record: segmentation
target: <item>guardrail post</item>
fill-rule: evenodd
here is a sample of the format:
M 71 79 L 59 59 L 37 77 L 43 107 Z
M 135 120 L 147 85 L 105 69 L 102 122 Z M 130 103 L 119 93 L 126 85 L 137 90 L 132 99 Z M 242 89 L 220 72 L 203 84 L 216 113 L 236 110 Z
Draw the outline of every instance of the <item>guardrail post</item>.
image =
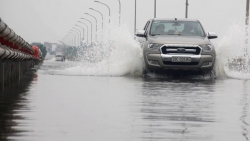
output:
M 4 62 L 2 62 L 2 75 L 1 73 L 2 77 L 2 87 L 4 90 L 4 84 L 5 82 L 4 79 L 5 81 L 4 76 L 4 68 L 5 70 L 4 66 Z
M 19 67 L 18 72 L 18 79 L 20 82 L 21 78 L 21 61 L 19 61 L 18 64 Z
M 0 59 L 0 69 L 1 67 L 0 72 L 0 81 L 1 89 L 4 89 L 4 71 L 3 73 L 4 70 L 3 63 Z
M 5 77 L 4 68 L 5 70 L 4 65 L 4 61 L 2 64 L 2 69 L 3 67 L 2 72 L 2 76 L 3 80 L 2 78 L 3 82 L 2 88 L 4 89 L 5 81 L 4 75 Z
M 6 68 L 7 78 L 6 82 L 7 80 L 7 85 L 10 85 L 10 82 L 11 78 L 10 80 L 11 76 L 11 65 L 10 61 L 7 61 Z

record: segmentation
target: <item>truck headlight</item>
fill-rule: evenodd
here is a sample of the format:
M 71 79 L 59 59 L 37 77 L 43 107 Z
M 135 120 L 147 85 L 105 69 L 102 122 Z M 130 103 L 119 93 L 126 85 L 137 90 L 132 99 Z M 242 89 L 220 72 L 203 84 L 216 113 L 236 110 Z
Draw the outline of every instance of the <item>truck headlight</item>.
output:
M 203 50 L 207 51 L 211 51 L 212 50 L 212 46 L 208 44 L 209 45 L 199 45 Z
M 162 46 L 162 44 L 160 44 L 150 43 L 152 44 L 148 44 L 148 48 L 150 49 L 154 49 L 158 48 Z

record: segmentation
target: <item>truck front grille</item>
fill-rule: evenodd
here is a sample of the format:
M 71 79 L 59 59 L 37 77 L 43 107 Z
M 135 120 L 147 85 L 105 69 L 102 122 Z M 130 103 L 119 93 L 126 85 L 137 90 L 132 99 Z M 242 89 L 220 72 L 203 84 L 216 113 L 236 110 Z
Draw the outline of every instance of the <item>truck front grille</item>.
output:
M 181 54 L 186 55 L 199 55 L 201 52 L 201 48 L 197 47 L 193 47 L 177 46 L 164 46 L 161 48 L 161 52 L 164 54 L 168 54 L 179 55 Z

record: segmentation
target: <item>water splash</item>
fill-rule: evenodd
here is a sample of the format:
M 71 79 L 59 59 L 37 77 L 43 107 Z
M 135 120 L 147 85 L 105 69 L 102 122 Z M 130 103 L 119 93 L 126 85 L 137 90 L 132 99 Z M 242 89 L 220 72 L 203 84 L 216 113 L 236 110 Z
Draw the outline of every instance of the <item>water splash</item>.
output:
M 249 54 L 247 50 L 249 46 L 246 40 L 248 40 L 248 36 L 246 36 L 246 26 L 242 23 L 234 23 L 229 29 L 228 31 L 220 41 L 218 45 L 216 50 L 217 54 L 216 65 L 216 69 L 217 77 L 223 78 L 227 77 L 239 79 L 250 79 L 249 65 L 248 62 L 249 58 L 247 54 Z
M 120 76 L 129 74 L 130 75 L 141 75 L 141 71 L 143 67 L 143 63 L 142 50 L 139 43 L 134 40 L 134 35 L 129 32 L 128 28 L 125 23 L 119 27 L 111 24 L 110 26 L 110 34 L 106 29 L 102 43 L 97 43 L 93 46 L 86 49 L 83 54 L 81 53 L 77 54 L 80 56 L 79 62 L 74 67 L 66 68 L 65 70 L 57 71 L 57 74 L 84 75 L 107 76 Z

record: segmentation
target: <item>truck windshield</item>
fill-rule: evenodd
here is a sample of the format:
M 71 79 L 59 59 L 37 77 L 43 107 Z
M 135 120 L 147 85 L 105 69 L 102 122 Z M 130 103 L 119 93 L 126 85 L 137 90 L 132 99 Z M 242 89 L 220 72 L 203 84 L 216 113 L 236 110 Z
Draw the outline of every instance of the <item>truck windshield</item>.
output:
M 195 21 L 179 21 L 155 20 L 157 21 L 153 21 L 150 31 L 150 35 L 154 36 L 157 35 L 171 35 L 188 36 L 205 36 L 203 29 L 199 22 Z

